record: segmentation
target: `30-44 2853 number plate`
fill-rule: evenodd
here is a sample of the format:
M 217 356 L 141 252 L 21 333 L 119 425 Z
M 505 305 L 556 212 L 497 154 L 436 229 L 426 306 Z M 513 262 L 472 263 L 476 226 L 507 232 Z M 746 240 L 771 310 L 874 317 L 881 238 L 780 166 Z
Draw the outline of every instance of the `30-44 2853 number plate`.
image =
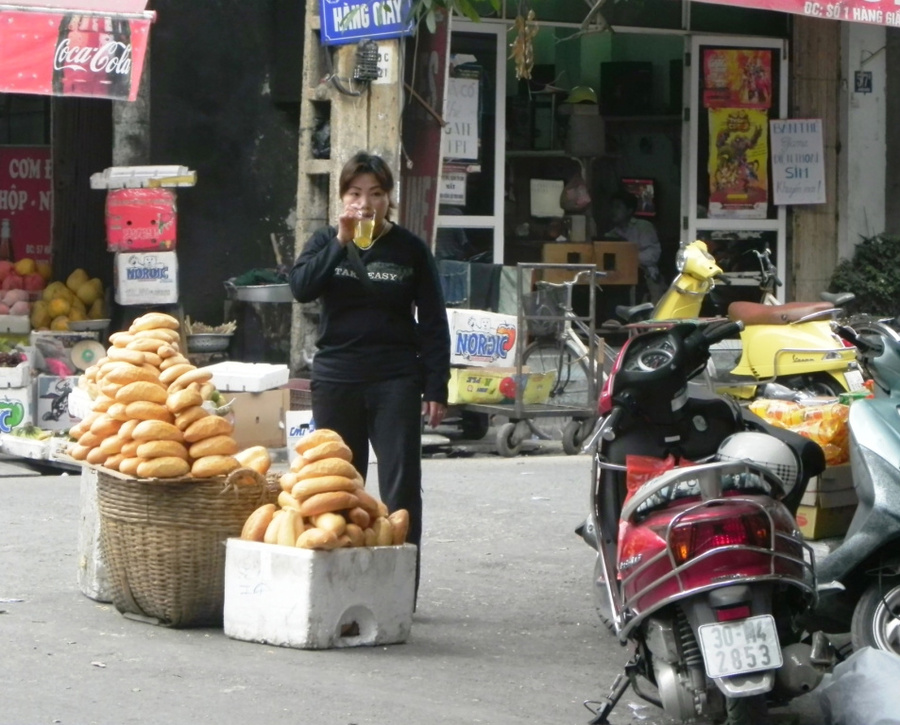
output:
M 761 615 L 734 622 L 706 624 L 699 627 L 700 643 L 704 658 L 707 676 L 716 678 L 762 670 L 776 669 L 784 663 L 773 617 L 769 615 Z

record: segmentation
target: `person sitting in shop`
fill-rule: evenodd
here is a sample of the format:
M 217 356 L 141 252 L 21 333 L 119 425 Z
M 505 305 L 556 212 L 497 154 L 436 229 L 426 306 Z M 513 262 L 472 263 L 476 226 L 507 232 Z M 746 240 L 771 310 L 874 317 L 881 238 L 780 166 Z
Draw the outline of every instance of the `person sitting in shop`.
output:
M 615 193 L 611 198 L 610 214 L 613 226 L 605 235 L 605 239 L 618 239 L 635 243 L 638 248 L 638 258 L 640 270 L 637 299 L 642 301 L 645 292 L 654 305 L 665 291 L 667 286 L 660 273 L 659 264 L 661 253 L 661 247 L 655 227 L 651 222 L 634 216 L 638 203 L 637 197 L 624 190 Z

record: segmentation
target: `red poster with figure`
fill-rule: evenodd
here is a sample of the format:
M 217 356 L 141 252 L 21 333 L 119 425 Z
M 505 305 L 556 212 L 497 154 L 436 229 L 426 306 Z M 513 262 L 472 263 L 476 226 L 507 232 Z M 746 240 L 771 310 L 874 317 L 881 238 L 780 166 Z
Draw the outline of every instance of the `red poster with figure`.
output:
M 52 179 L 50 146 L 0 146 L 0 236 L 7 236 L 14 261 L 26 258 L 49 261 L 51 257 L 51 197 Z
M 705 50 L 703 58 L 704 67 L 703 100 L 705 108 L 744 108 L 769 109 L 772 105 L 772 66 L 770 49 L 751 49 L 717 48 Z

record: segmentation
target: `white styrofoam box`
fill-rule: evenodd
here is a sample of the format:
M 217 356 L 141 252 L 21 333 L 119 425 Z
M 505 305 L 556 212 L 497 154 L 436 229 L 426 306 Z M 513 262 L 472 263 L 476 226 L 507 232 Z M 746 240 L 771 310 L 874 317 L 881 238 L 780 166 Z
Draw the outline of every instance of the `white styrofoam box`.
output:
M 94 402 L 86 390 L 76 385 L 71 390 L 68 397 L 68 412 L 71 417 L 80 420 L 86 418 L 92 410 L 92 407 Z
M 53 435 L 48 440 L 48 444 L 47 459 L 55 461 L 60 461 L 72 463 L 72 459 L 68 456 L 66 452 L 71 442 L 67 435 Z
M 227 542 L 224 587 L 224 633 L 235 639 L 303 649 L 322 649 L 380 645 L 404 642 L 410 634 L 415 595 L 416 546 L 409 544 L 387 547 L 342 548 L 329 551 L 316 551 L 228 538 Z
M 113 602 L 113 591 L 109 578 L 108 568 L 102 551 L 100 539 L 100 521 L 97 488 L 98 473 L 96 468 L 82 465 L 80 485 L 80 522 L 78 534 L 78 561 L 77 580 L 82 593 L 91 599 L 102 602 Z
M 211 381 L 218 391 L 247 392 L 260 392 L 280 387 L 286 385 L 289 379 L 289 370 L 288 365 L 264 363 L 248 363 L 233 361 L 227 361 L 203 367 L 214 375 Z
M 34 395 L 33 383 L 20 388 L 8 388 L 0 389 L 0 432 L 8 433 L 13 429 L 23 425 L 33 424 L 34 408 L 33 394 Z
M 44 460 L 48 458 L 49 440 L 39 440 L 21 437 L 6 433 L 0 433 L 0 447 L 6 454 L 17 457 L 34 460 Z
M 0 388 L 16 388 L 30 385 L 31 381 L 32 368 L 27 360 L 14 367 L 0 367 Z
M 315 429 L 311 410 L 301 410 L 299 411 L 285 411 L 285 420 L 286 444 L 289 464 L 292 464 L 298 455 L 295 448 L 300 439 Z
M 28 315 L 10 315 L 0 315 L 0 333 L 27 334 L 31 331 L 31 323 Z
M 172 304 L 178 302 L 178 267 L 176 251 L 164 252 L 119 252 L 115 254 L 115 301 L 121 305 Z
M 516 345 L 519 339 L 516 316 L 477 310 L 451 308 L 447 310 L 451 340 L 451 365 L 476 366 L 509 367 L 515 366 Z
M 304 410 L 302 411 L 285 411 L 285 418 L 286 446 L 287 447 L 288 463 L 291 465 L 298 455 L 295 449 L 296 445 L 303 436 L 315 430 L 315 423 L 314 423 L 311 410 Z M 368 462 L 371 464 L 377 462 L 377 457 L 370 443 L 369 447 Z

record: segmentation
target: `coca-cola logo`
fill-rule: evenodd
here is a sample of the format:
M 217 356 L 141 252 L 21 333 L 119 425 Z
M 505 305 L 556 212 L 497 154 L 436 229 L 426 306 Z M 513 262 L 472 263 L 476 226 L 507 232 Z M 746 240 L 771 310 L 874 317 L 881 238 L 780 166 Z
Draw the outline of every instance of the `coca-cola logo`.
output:
M 100 73 L 125 75 L 131 73 L 131 59 L 132 45 L 112 40 L 104 42 L 98 46 L 78 46 L 70 44 L 69 37 L 58 43 L 54 57 L 54 70 L 70 69 Z

